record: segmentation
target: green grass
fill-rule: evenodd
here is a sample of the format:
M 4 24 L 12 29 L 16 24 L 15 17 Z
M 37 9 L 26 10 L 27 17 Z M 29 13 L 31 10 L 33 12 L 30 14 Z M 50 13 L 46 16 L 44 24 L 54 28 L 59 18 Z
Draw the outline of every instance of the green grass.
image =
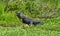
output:
M 34 28 L 32 29 L 28 28 L 26 29 L 14 28 L 3 28 L 5 29 L 1 29 L 0 32 L 0 36 L 60 36 L 60 32 L 59 31 L 55 31 L 47 30 L 39 28 L 38 29 Z
M 0 2 L 4 4 L 0 4 L 0 36 L 60 36 L 60 17 L 58 18 L 44 19 L 43 18 L 41 19 L 37 17 L 41 16 L 50 16 L 51 13 L 56 12 L 54 15 L 51 15 L 55 17 L 60 15 L 60 12 L 58 8 L 60 8 L 60 1 L 58 0 L 30 0 L 32 1 L 28 0 L 24 0 L 18 1 L 20 0 L 15 0 L 12 2 L 8 2 L 11 0 L 6 1 L 8 0 L 2 0 L 4 1 L 1 0 Z M 25 14 L 26 17 L 29 17 L 33 19 L 37 20 L 37 19 L 41 21 L 42 20 L 44 24 L 42 25 L 32 26 L 26 27 L 22 27 L 24 26 L 20 25 L 25 23 L 22 23 L 21 19 L 18 19 L 15 12 L 17 11 L 20 11 Z M 8 4 L 7 5 L 7 3 L 8 3 Z M 57 9 L 56 10 L 56 8 L 57 8 Z M 4 10 L 5 10 L 5 11 L 4 12 Z M 58 13 L 57 14 L 57 12 L 58 12 Z M 43 15 L 43 14 L 44 14 L 45 15 Z M 34 17 L 35 17 L 35 18 L 34 19 Z
M 57 19 L 56 18 L 52 19 L 43 21 L 46 22 L 42 25 L 33 26 L 24 28 L 24 29 L 19 26 L 20 27 L 0 27 L 0 36 L 60 36 L 60 19 Z

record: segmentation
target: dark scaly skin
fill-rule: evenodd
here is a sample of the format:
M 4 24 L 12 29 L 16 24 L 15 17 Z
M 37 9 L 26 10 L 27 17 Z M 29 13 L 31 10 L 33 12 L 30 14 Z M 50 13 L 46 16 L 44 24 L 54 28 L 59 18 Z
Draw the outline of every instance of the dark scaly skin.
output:
M 42 22 L 34 20 L 33 20 L 30 18 L 26 18 L 23 13 L 17 13 L 19 12 L 16 13 L 18 18 L 23 20 L 22 21 L 22 22 L 29 25 L 31 24 L 35 25 L 40 24 L 42 24 Z

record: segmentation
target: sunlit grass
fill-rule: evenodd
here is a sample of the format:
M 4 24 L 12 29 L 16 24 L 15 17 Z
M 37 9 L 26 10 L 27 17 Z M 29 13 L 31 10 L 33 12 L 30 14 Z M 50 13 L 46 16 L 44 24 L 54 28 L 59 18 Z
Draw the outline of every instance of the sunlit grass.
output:
M 0 27 L 0 36 L 60 36 L 60 25 L 59 27 L 60 23 L 59 25 L 60 21 L 59 22 L 60 19 L 58 19 L 54 18 L 56 19 L 45 20 L 45 23 L 42 25 L 33 26 L 24 28 L 20 27 L 22 26 L 12 27 Z M 53 22 L 52 23 L 52 21 L 53 21 Z
M 57 10 L 55 10 L 57 8 L 58 9 L 60 7 L 60 4 L 59 4 L 60 1 L 58 3 L 57 0 L 31 0 L 31 1 L 30 0 L 21 0 L 20 2 L 19 0 L 14 0 L 13 2 L 8 2 L 7 0 L 3 0 L 2 3 L 4 2 L 4 4 L 0 4 L 0 36 L 60 36 L 60 18 L 43 19 L 44 18 L 40 19 L 40 18 L 38 18 L 38 16 L 47 16 L 50 15 L 52 12 L 57 12 Z M 28 25 L 24 25 L 23 27 L 22 25 L 19 24 L 24 24 L 24 23 L 22 23 L 21 19 L 18 19 L 18 17 L 16 16 L 16 13 L 15 13 L 16 11 L 20 11 L 25 14 L 26 17 L 30 17 L 36 20 L 42 21 L 44 23 L 43 25 L 37 25 L 37 26 L 28 26 Z M 51 15 L 55 17 L 60 15 L 60 13 L 55 13 L 54 15 Z M 8 3 L 8 4 L 7 3 Z M 57 4 L 58 4 L 58 5 Z M 58 7 L 58 8 L 57 7 Z M 4 11 L 5 10 L 5 11 Z M 51 13 L 50 13 L 51 12 Z M 34 17 L 34 18 L 33 18 Z

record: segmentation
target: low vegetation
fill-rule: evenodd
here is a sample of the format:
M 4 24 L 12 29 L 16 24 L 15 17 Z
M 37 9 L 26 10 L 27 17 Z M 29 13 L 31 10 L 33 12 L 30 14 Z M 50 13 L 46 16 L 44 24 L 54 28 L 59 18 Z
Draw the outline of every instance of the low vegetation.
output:
M 0 36 L 60 36 L 60 0 L 0 0 Z M 25 23 L 22 23 L 21 19 L 18 19 L 17 15 L 16 17 L 16 12 L 18 12 L 19 11 L 25 14 L 26 17 L 29 17 L 35 20 L 43 21 L 45 23 L 43 25 L 31 26 L 27 27 L 29 26 L 25 27 L 26 25 L 23 26 L 21 25 Z

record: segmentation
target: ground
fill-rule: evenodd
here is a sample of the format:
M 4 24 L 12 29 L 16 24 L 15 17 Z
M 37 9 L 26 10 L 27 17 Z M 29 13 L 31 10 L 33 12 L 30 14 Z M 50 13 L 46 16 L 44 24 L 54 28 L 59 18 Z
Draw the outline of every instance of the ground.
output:
M 20 26 L 16 27 L 0 27 L 0 36 L 60 36 L 60 17 L 59 19 L 55 18 L 54 19 L 46 20 L 45 20 L 43 25 L 31 26 L 32 27 L 21 28 Z
M 22 1 L 16 0 L 12 0 L 14 1 L 8 0 L 9 1 L 5 0 L 0 0 L 0 36 L 60 36 L 60 0 L 30 0 L 32 1 L 28 0 L 20 0 Z M 19 24 L 23 24 L 21 20 L 22 19 L 18 19 L 15 12 L 19 11 L 25 14 L 26 17 L 29 17 L 35 20 L 37 20 L 41 21 L 41 20 L 45 23 L 42 25 L 33 26 L 23 25 L 23 26 Z M 44 17 L 48 16 L 55 17 L 55 18 L 48 18 L 50 19 L 46 18 L 40 18 L 40 16 Z M 57 16 L 59 18 L 56 18 Z M 38 20 L 38 18 L 39 18 L 39 19 Z

